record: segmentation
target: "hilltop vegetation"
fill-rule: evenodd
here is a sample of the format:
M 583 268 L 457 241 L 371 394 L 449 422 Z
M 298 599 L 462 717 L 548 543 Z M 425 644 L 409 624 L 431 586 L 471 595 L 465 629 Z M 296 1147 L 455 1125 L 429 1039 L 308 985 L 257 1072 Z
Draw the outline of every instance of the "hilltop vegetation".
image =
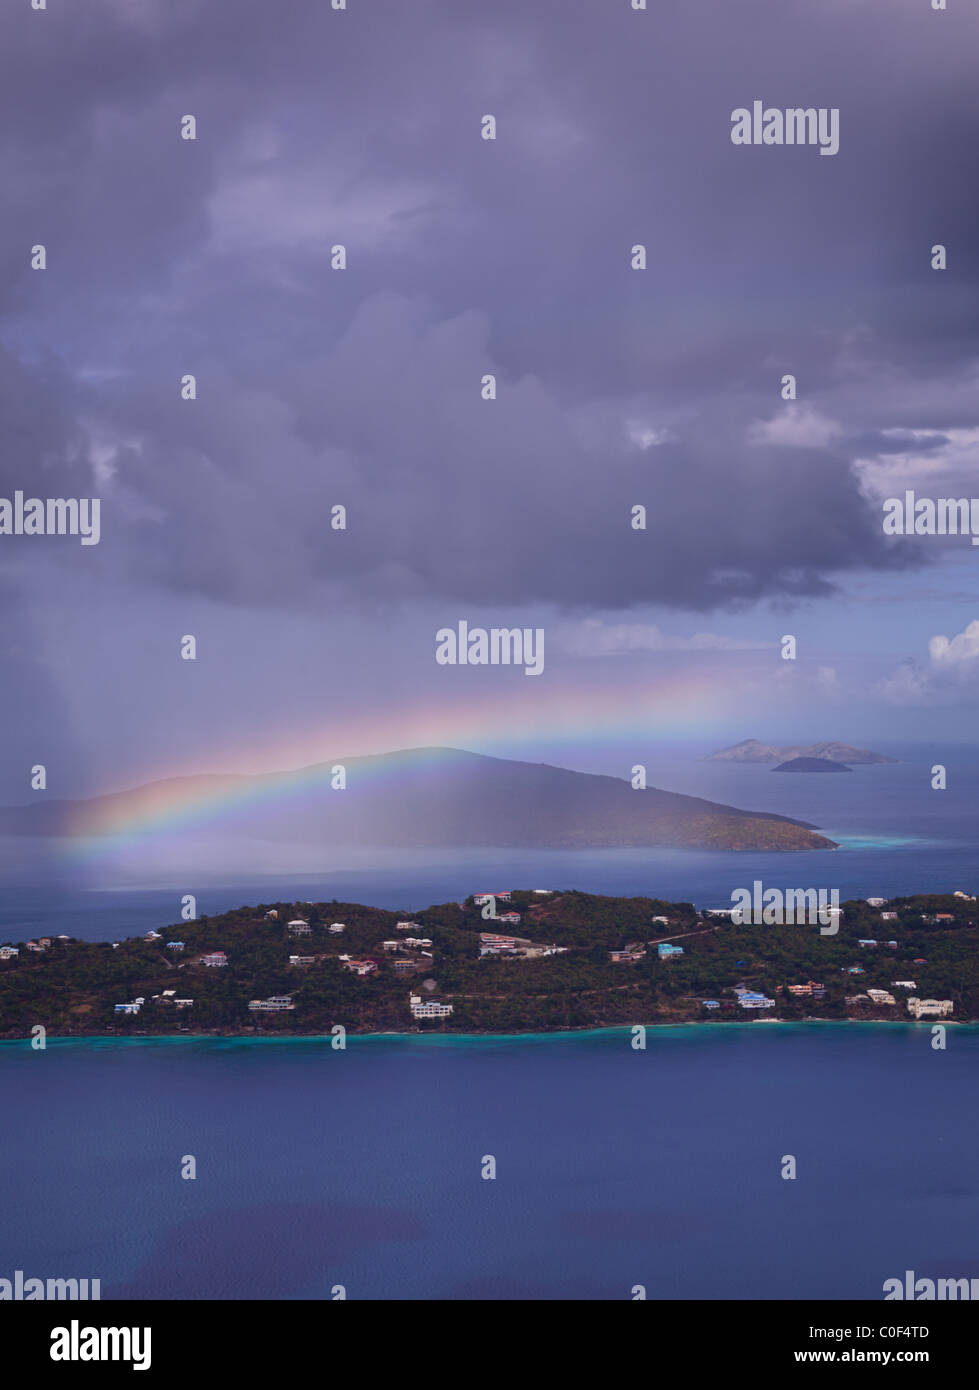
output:
M 521 913 L 520 926 L 485 920 L 474 902 L 437 904 L 417 913 L 397 913 L 343 902 L 259 904 L 173 926 L 154 942 L 135 937 L 119 944 L 54 941 L 46 950 L 0 961 L 0 1036 L 26 1038 L 39 1022 L 53 1035 L 171 1034 L 189 1032 L 323 1034 L 339 1023 L 352 1033 L 387 1031 L 536 1031 L 605 1025 L 703 1020 L 703 998 L 734 1003 L 733 986 L 743 985 L 777 999 L 776 1018 L 907 1018 L 906 991 L 895 990 L 896 1006 L 845 1003 L 868 986 L 890 990 L 893 980 L 914 979 L 918 996 L 953 999 L 955 1021 L 979 1020 L 979 909 L 970 899 L 931 895 L 891 900 L 897 921 L 881 922 L 881 910 L 862 902 L 846 902 L 838 935 L 821 936 L 817 926 L 738 926 L 699 914 L 691 904 L 560 891 L 546 898 L 515 890 L 512 902 L 498 908 Z M 565 948 L 564 953 L 532 959 L 479 957 L 480 932 L 509 932 L 538 944 Z M 451 1018 L 416 1023 L 407 1000 L 412 991 L 453 1004 Z M 385 952 L 382 942 L 406 937 L 395 928 L 399 918 L 418 923 L 414 936 L 431 941 L 426 959 L 419 948 Z M 287 995 L 296 1006 L 289 1012 L 256 1015 L 248 1010 L 249 1000 Z M 790 997 L 785 986 L 813 980 L 825 985 L 825 1000 Z M 375 972 L 361 978 L 345 968 L 340 955 L 377 962 Z M 636 963 L 612 963 L 608 952 L 631 947 L 647 951 Z M 662 939 L 683 946 L 684 955 L 662 960 L 651 943 Z M 200 963 L 203 953 L 226 951 L 229 965 L 217 969 Z M 115 1004 L 145 998 L 138 1015 L 116 1015 Z M 300 917 L 309 922 L 310 934 L 296 938 L 286 923 Z M 719 1020 L 751 1017 L 737 1008 L 711 1015 Z M 415 974 L 398 974 L 394 960 L 413 961 Z M 180 1011 L 162 991 L 195 1001 Z M 289 965 L 291 953 L 315 958 L 310 966 Z M 185 943 L 181 953 L 165 949 L 172 938 Z M 859 947 L 857 938 L 877 938 L 877 947 Z M 328 932 L 333 922 L 345 924 L 342 935 Z M 855 977 L 845 972 L 855 964 L 867 972 Z M 950 914 L 951 921 L 934 922 L 937 913 Z

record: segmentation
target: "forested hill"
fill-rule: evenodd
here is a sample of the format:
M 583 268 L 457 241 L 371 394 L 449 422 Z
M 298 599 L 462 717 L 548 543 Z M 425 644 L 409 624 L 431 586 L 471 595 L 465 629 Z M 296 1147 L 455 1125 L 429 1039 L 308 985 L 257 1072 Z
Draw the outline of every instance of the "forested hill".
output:
M 839 933 L 821 936 L 818 925 L 746 927 L 700 913 L 692 905 L 645 898 L 613 898 L 560 890 L 547 894 L 516 890 L 495 911 L 519 915 L 519 923 L 485 917 L 473 899 L 400 914 L 351 903 L 266 903 L 160 928 L 159 937 L 98 944 L 67 939 L 11 944 L 18 953 L 0 961 L 0 1035 L 26 1039 L 39 1023 L 53 1036 L 202 1033 L 328 1034 L 338 1023 L 351 1033 L 429 1029 L 448 1031 L 534 1031 L 621 1024 L 746 1019 L 733 990 L 744 987 L 776 1001 L 769 1015 L 787 1020 L 806 1017 L 908 1019 L 907 996 L 953 1000 L 953 1021 L 979 1020 L 979 915 L 975 901 L 950 895 L 896 899 L 882 908 L 862 902 L 844 903 Z M 453 1007 L 444 1019 L 415 1019 L 408 1005 L 411 993 Z M 515 939 L 509 956 L 480 955 L 482 932 Z M 249 1010 L 249 1000 L 287 999 L 293 1008 L 264 1014 Z M 795 998 L 788 985 L 821 984 L 824 998 Z M 865 993 L 869 987 L 891 992 L 895 1003 L 875 1006 Z M 657 942 L 682 948 L 682 954 L 660 957 Z M 141 1000 L 138 1012 L 117 1014 L 114 1006 Z M 202 957 L 222 951 L 228 963 L 208 966 Z M 626 950 L 638 958 L 614 961 L 609 953 Z M 914 982 L 914 990 L 893 987 L 893 981 Z M 704 999 L 718 1001 L 718 1010 L 705 1011 Z

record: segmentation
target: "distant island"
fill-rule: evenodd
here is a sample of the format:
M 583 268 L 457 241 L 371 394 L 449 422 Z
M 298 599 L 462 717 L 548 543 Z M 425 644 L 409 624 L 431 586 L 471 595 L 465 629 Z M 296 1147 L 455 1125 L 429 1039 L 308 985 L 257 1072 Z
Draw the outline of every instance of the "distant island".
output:
M 819 757 L 799 756 L 782 763 L 772 769 L 773 772 L 792 773 L 837 773 L 852 772 L 851 768 L 845 764 L 831 759 Z
M 814 925 L 740 926 L 731 922 L 731 908 L 707 909 L 648 897 L 616 898 L 568 890 L 498 891 L 488 891 L 409 914 L 338 901 L 265 903 L 178 924 L 113 944 L 47 937 L 0 946 L 0 1037 L 29 1040 L 38 1023 L 52 1036 L 318 1035 L 422 1031 L 513 1033 L 622 1025 L 767 1019 L 979 1020 L 979 913 L 975 900 L 960 893 L 845 902 L 839 909 L 839 931 L 824 937 Z
M 763 743 L 755 739 L 748 739 L 737 744 L 710 754 L 706 760 L 714 761 L 765 763 L 777 763 L 800 758 L 820 759 L 844 764 L 865 765 L 896 763 L 897 759 L 842 743 L 830 742 L 781 747 Z
M 761 811 L 756 812 L 651 787 L 636 790 L 629 780 L 442 748 L 422 748 L 375 756 L 343 758 L 291 772 L 250 776 L 206 775 L 173 779 L 83 801 L 37 800 L 28 805 L 0 808 L 0 835 L 91 837 L 115 833 L 152 834 L 154 825 L 192 818 L 192 823 L 250 839 L 334 847 L 393 848 L 597 848 L 664 847 L 752 851 L 836 849 L 837 845 L 806 822 Z M 342 768 L 344 786 L 337 789 L 337 768 Z

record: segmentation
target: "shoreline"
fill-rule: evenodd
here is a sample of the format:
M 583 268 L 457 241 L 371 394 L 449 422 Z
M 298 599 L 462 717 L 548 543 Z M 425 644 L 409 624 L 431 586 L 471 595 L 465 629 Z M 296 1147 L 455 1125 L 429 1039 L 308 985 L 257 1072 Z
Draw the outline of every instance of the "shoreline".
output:
M 618 1034 L 629 1035 L 636 1026 L 652 1030 L 709 1029 L 717 1032 L 756 1027 L 757 1023 L 778 1024 L 788 1028 L 845 1027 L 929 1029 L 937 1025 L 934 1020 L 894 1019 L 832 1019 L 810 1018 L 794 1020 L 769 1018 L 720 1022 L 712 1020 L 687 1020 L 673 1023 L 655 1022 L 511 1033 L 488 1031 L 467 1032 L 387 1031 L 372 1033 L 346 1033 L 346 1042 L 391 1039 L 406 1041 L 450 1041 L 454 1040 L 525 1041 L 595 1037 Z M 48 1035 L 46 1043 L 74 1044 L 109 1043 L 134 1044 L 192 1042 L 312 1043 L 319 1042 L 332 1046 L 335 1040 L 332 1034 L 314 1033 L 266 1034 L 208 1031 L 173 1034 L 127 1034 Z M 942 1019 L 941 1026 L 963 1029 L 979 1028 L 979 1020 L 958 1020 Z M 0 1037 L 0 1047 L 31 1044 L 31 1037 Z

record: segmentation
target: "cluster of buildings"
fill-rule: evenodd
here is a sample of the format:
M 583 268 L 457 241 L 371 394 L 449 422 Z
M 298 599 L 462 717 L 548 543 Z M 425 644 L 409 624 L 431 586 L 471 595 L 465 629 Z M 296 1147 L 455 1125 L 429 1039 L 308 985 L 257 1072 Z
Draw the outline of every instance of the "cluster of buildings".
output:
M 160 994 L 152 996 L 152 1001 L 165 1005 L 171 1005 L 177 1008 L 187 1008 L 193 1006 L 194 1000 L 190 998 L 176 998 L 176 990 L 166 990 Z M 129 1002 L 114 1004 L 114 1014 L 137 1015 L 146 1002 L 145 997 L 140 996 Z
M 225 952 L 221 951 L 216 951 L 201 956 L 200 963 L 205 966 L 213 968 L 221 968 L 228 966 L 228 958 Z
M 525 948 L 531 945 L 530 940 L 492 933 L 480 933 L 480 958 L 489 955 L 517 955 L 522 953 Z
M 162 991 L 160 995 L 153 995 L 151 1000 L 166 1005 L 172 1005 L 178 1008 L 193 1007 L 194 1000 L 190 998 L 177 998 L 175 990 L 171 989 Z
M 789 984 L 786 988 L 791 995 L 798 997 L 808 997 L 818 999 L 825 999 L 826 991 L 821 982 L 811 981 L 799 984 Z
M 8 960 L 19 955 L 19 949 L 11 945 L 5 945 L 0 948 L 0 960 Z
M 538 945 L 527 939 L 493 933 L 480 933 L 480 959 L 489 956 L 504 956 L 528 959 L 545 957 L 566 952 L 568 948 L 563 948 L 552 944 L 547 946 Z
M 644 959 L 646 952 L 644 948 L 637 946 L 629 946 L 624 949 L 609 951 L 610 961 L 617 963 L 633 963 Z M 650 941 L 650 945 L 656 944 L 658 957 L 664 960 L 684 955 L 684 948 L 665 942 L 654 943 Z
M 477 893 L 473 895 L 474 906 L 482 906 L 491 902 L 512 902 L 512 896 L 511 891 L 492 893 Z M 497 914 L 494 919 L 511 926 L 519 926 L 521 919 L 521 914 L 515 911 L 510 911 L 505 913 Z

